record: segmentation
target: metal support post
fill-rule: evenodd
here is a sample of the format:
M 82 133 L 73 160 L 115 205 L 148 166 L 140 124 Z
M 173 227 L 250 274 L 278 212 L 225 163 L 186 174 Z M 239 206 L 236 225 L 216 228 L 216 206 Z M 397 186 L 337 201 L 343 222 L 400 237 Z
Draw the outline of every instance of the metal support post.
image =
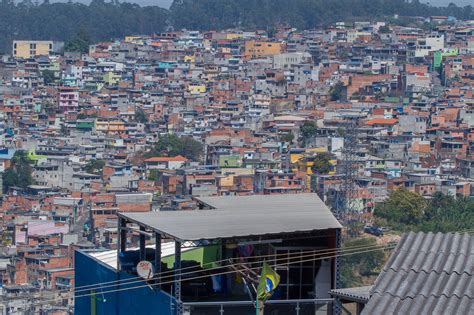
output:
M 159 233 L 155 233 L 155 269 L 156 279 L 155 283 L 157 283 L 157 287 L 161 289 L 161 274 L 162 270 L 161 269 L 161 234 Z
M 174 293 L 176 301 L 176 315 L 183 315 L 183 311 L 184 311 L 182 302 L 181 297 L 181 242 L 177 241 L 175 243 L 175 265 L 174 263 L 175 270 L 175 274 Z
M 121 270 L 120 261 L 119 257 L 121 253 L 126 251 L 127 234 L 126 225 L 126 221 L 122 218 L 118 217 L 118 236 L 117 257 L 117 270 L 119 271 Z
M 335 288 L 337 289 L 341 288 L 341 281 L 340 277 L 341 269 L 341 262 L 339 256 L 341 254 L 342 240 L 341 229 L 336 229 L 336 244 L 337 254 L 335 258 L 334 266 L 335 266 L 334 274 Z M 341 313 L 341 307 L 340 300 L 336 299 L 333 306 L 335 315 L 340 315 Z
M 140 258 L 141 262 L 142 260 L 146 260 L 146 254 L 145 239 L 145 235 L 144 233 L 140 233 L 139 238 L 139 242 Z M 140 227 L 140 231 L 145 231 L 145 228 L 141 226 Z

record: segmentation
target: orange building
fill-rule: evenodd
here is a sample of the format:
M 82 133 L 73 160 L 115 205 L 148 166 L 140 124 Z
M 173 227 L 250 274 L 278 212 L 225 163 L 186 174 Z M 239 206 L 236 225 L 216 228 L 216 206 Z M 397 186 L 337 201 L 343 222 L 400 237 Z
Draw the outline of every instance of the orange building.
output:
M 245 54 L 244 52 L 245 59 L 261 58 L 264 57 L 279 54 L 283 52 L 285 48 L 285 44 L 280 42 L 264 41 L 250 40 L 245 42 Z

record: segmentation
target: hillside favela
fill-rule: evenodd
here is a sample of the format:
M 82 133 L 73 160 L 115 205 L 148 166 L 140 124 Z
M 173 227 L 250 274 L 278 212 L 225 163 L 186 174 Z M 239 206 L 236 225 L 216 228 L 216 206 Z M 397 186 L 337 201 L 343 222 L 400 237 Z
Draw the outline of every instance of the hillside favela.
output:
M 88 3 L 14 1 L 0 1 L 0 315 L 393 315 L 474 315 L 474 5 L 438 0 L 436 4 L 414 0 L 178 0 L 152 4 L 97 0 Z

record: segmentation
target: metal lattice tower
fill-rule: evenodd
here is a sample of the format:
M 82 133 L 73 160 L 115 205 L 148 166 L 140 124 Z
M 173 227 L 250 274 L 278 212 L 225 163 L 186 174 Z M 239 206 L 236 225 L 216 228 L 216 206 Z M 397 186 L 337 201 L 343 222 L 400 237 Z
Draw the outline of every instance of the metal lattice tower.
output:
M 344 134 L 344 144 L 342 150 L 342 182 L 340 192 L 340 200 L 337 205 L 335 214 L 340 221 L 346 225 L 349 225 L 351 220 L 353 220 L 355 211 L 354 206 L 354 199 L 357 193 L 357 189 L 355 181 L 358 171 L 357 155 L 358 143 L 358 133 L 357 128 L 358 124 L 357 121 L 352 121 L 347 127 Z

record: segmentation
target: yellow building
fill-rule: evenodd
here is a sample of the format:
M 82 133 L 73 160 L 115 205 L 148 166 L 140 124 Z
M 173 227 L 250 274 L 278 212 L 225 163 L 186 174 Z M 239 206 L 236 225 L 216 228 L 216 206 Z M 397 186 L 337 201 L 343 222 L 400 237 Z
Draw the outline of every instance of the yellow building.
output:
M 45 55 L 49 55 L 53 54 L 54 50 L 54 41 L 44 41 L 22 40 L 14 40 L 13 43 L 13 56 L 16 58 L 31 58 L 35 56 Z
M 227 40 L 231 40 L 243 38 L 243 34 L 237 33 L 228 33 L 227 32 L 226 37 Z
M 197 85 L 193 84 L 188 86 L 188 92 L 195 95 L 202 94 L 206 92 L 206 86 L 204 85 Z
M 293 167 L 293 171 L 305 174 L 307 175 L 306 180 L 307 187 L 310 187 L 311 176 L 313 172 L 312 168 L 314 164 L 314 160 L 318 153 L 322 153 L 327 152 L 325 148 L 310 148 L 299 151 L 301 152 L 290 153 L 290 160 Z M 331 171 L 327 174 L 331 175 L 336 173 L 337 160 L 333 159 L 328 162 L 332 165 Z
M 321 147 L 316 147 L 314 148 L 309 148 L 303 149 L 293 152 L 290 153 L 290 160 L 292 164 L 295 164 L 296 163 L 303 158 L 309 153 L 309 154 L 314 153 L 323 153 L 328 151 L 325 148 Z
M 245 51 L 244 55 L 246 59 L 259 58 L 282 53 L 284 48 L 284 44 L 279 42 L 261 41 L 254 40 L 250 40 L 245 42 Z
M 121 78 L 121 75 L 110 71 L 108 72 L 106 72 L 103 77 L 104 82 L 110 85 L 116 85 L 120 82 Z
M 187 63 L 195 63 L 195 56 L 193 55 L 187 55 L 185 56 L 184 57 L 184 62 Z

